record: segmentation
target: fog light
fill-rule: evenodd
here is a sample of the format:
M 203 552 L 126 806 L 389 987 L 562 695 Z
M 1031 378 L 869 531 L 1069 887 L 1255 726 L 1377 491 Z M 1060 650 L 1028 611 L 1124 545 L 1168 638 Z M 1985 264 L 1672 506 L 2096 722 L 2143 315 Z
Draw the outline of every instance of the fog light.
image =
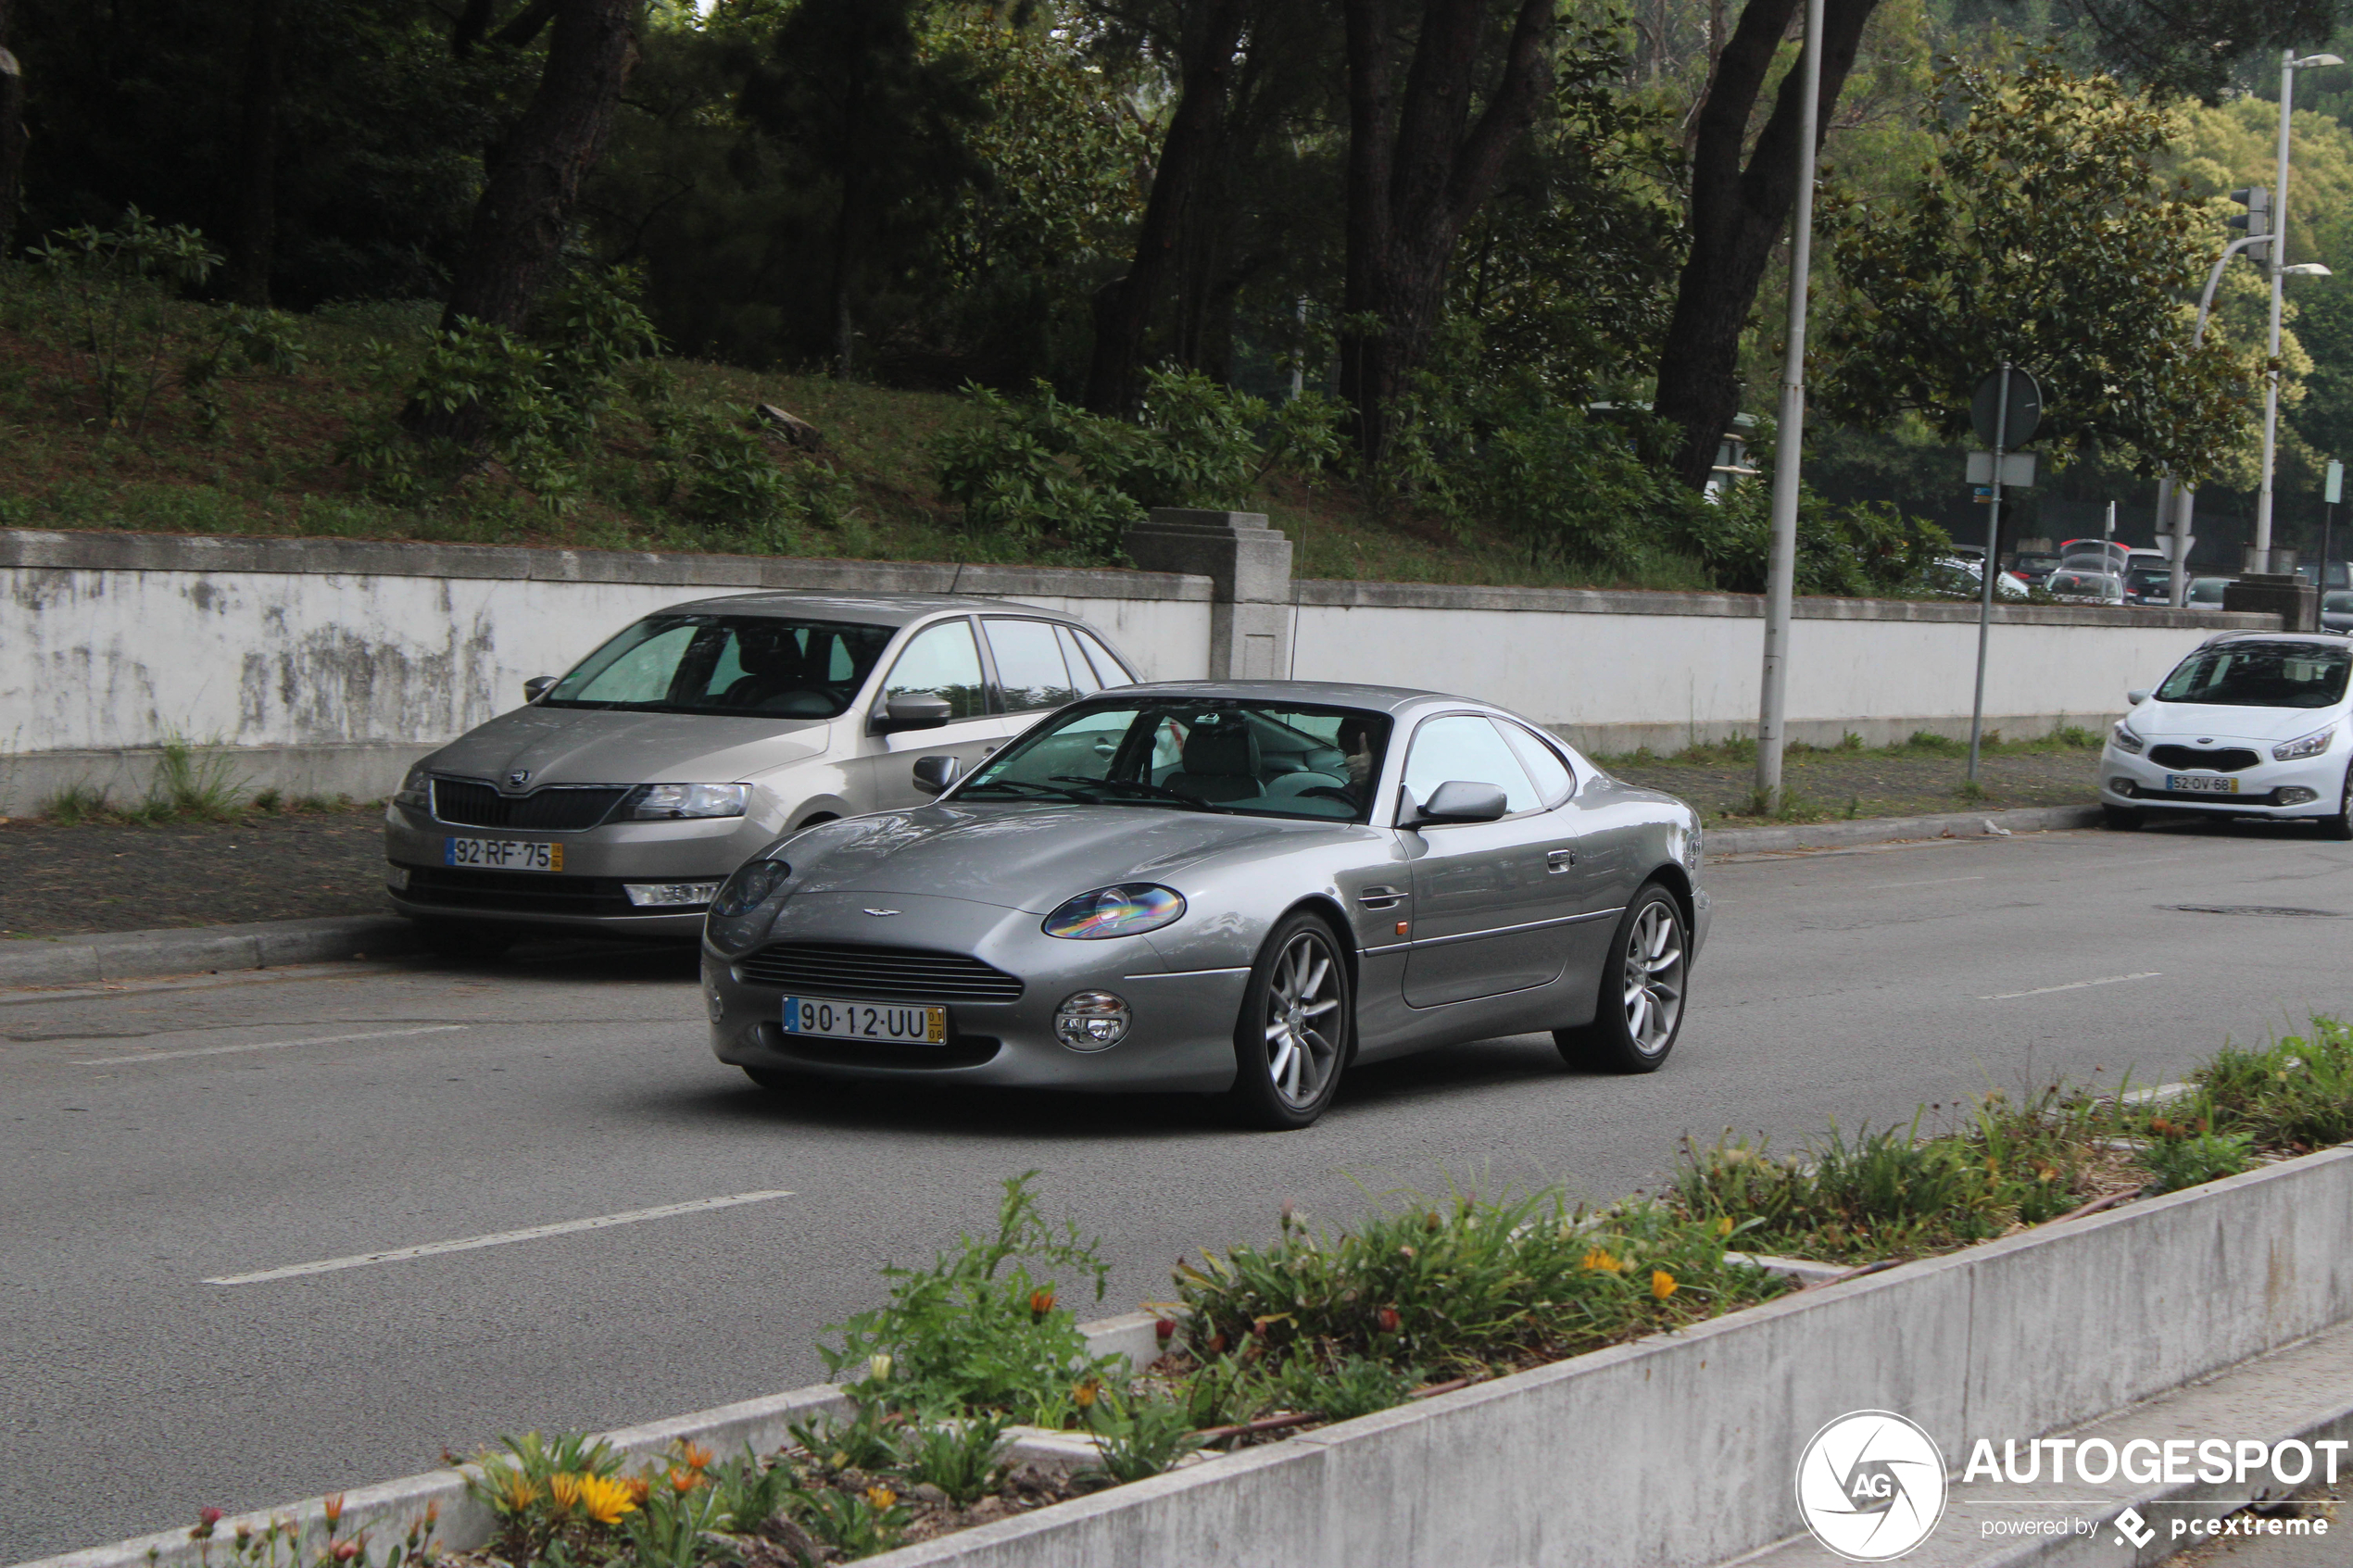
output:
M 2131 797 L 2138 795 L 2138 786 L 2134 781 L 2127 777 L 2116 776 L 2109 779 L 2108 785 L 2111 792 L 2122 797 Z
M 722 885 L 722 879 L 705 881 L 654 884 L 624 884 L 624 890 L 631 904 L 639 907 L 661 908 L 701 907 L 710 904 Z
M 409 868 L 396 864 L 387 864 L 385 874 L 385 885 L 393 892 L 405 892 L 409 887 L 411 874 Z
M 1086 1052 L 1103 1049 L 1118 1043 L 1127 1032 L 1133 1016 L 1127 1004 L 1116 995 L 1101 991 L 1087 991 L 1074 994 L 1063 1001 L 1055 1015 L 1054 1027 L 1059 1041 L 1070 1048 Z
M 2281 806 L 2292 806 L 2304 804 L 2318 798 L 2316 790 L 2302 786 L 2286 786 L 2276 790 L 2276 801 Z
M 704 989 L 707 1010 L 711 1022 L 715 1024 L 723 1022 L 724 1014 L 724 1001 L 717 986 L 707 984 Z

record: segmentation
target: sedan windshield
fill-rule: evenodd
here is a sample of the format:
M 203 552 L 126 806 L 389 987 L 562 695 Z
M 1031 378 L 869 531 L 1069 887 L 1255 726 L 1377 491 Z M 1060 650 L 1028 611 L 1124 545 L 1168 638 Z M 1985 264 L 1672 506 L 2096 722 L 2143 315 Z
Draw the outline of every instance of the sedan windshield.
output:
M 635 624 L 600 647 L 548 690 L 540 706 L 803 719 L 828 719 L 846 711 L 895 631 L 893 627 L 753 616 L 677 613 L 654 616 Z
M 2353 649 L 2294 642 L 2243 642 L 2201 649 L 2183 661 L 2157 691 L 2158 699 L 2167 702 L 2288 709 L 2319 709 L 2333 706 L 2345 696 Z
M 956 794 L 958 800 L 1052 799 L 1321 820 L 1365 821 L 1390 727 L 1388 715 L 1362 710 L 1233 699 L 1109 700 L 1070 708 L 1043 723 L 977 771 Z

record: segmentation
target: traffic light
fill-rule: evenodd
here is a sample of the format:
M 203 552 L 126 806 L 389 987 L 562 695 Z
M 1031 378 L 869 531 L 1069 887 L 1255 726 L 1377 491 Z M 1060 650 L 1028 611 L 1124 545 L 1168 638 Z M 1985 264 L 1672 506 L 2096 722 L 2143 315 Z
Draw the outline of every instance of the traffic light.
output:
M 2246 211 L 2227 220 L 2228 227 L 2245 230 L 2249 238 L 2262 237 L 2271 232 L 2271 194 L 2267 187 L 2252 186 L 2231 191 L 2231 199 L 2246 207 Z M 2267 258 L 2270 246 L 2249 246 L 2250 257 Z

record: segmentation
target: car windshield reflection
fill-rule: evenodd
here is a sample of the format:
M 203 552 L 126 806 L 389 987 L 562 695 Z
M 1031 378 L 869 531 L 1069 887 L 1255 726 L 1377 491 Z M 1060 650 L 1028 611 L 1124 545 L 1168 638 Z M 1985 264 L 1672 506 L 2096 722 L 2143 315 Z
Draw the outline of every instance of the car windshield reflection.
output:
M 1365 822 L 1391 723 L 1387 715 L 1360 709 L 1232 699 L 1100 701 L 1065 709 L 983 766 L 955 795 L 960 801 L 1038 800 L 1141 806 L 1309 820 Z
M 2267 708 L 2316 709 L 2332 707 L 2344 696 L 2353 661 L 2353 649 L 2296 642 L 2241 642 L 2200 649 L 2176 668 L 2156 693 L 2163 702 Z
M 836 718 L 848 709 L 895 632 L 888 626 L 770 617 L 680 613 L 653 616 L 632 626 L 601 646 L 551 688 L 540 706 L 802 719 Z

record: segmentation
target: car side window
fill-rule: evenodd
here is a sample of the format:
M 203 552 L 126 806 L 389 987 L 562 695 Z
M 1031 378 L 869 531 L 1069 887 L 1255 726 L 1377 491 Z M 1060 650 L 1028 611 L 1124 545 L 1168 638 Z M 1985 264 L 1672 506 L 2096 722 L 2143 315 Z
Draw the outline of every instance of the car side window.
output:
M 1073 684 L 1053 624 L 1045 621 L 991 617 L 983 620 L 1007 711 L 1019 712 L 1058 708 L 1076 699 L 1081 693 Z
M 1098 677 L 1105 688 L 1135 684 L 1135 678 L 1108 649 L 1101 642 L 1084 631 L 1074 629 L 1072 633 L 1091 662 Z
M 1090 695 L 1103 688 L 1104 682 L 1095 671 L 1071 627 L 1056 625 L 1055 632 L 1073 684 L 1082 696 Z
M 1507 721 L 1494 721 L 1528 773 L 1545 807 L 1556 806 L 1572 793 L 1575 782 L 1572 771 L 1550 745 L 1524 727 Z
M 967 620 L 959 619 L 939 623 L 919 633 L 900 656 L 885 684 L 885 697 L 914 694 L 937 695 L 950 702 L 952 720 L 962 720 L 987 715 L 985 684 L 977 649 Z
M 1541 802 L 1537 789 L 1494 724 L 1478 714 L 1453 714 L 1426 721 L 1416 732 L 1406 763 L 1404 784 L 1417 804 L 1427 804 L 1441 784 L 1453 780 L 1492 784 L 1504 790 L 1508 814 L 1535 809 Z

